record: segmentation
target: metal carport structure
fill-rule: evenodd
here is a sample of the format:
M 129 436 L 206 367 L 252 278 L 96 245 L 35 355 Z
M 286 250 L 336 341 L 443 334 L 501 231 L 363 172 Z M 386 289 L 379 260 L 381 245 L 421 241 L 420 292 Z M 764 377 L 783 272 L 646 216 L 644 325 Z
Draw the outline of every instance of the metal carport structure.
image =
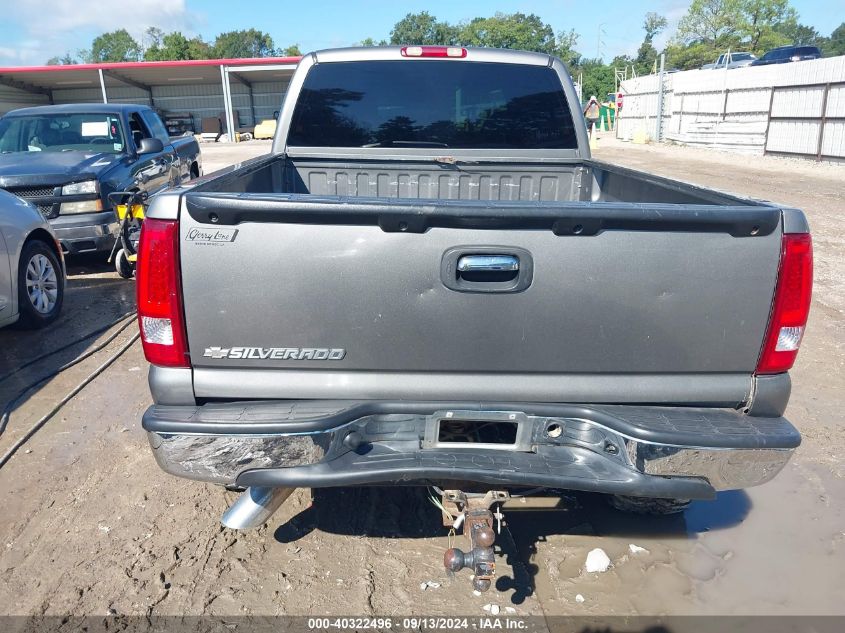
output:
M 226 127 L 231 141 L 241 122 L 234 117 L 236 112 L 249 122 L 245 125 L 254 126 L 262 119 L 269 118 L 281 107 L 282 99 L 299 57 L 258 58 L 110 63 L 0 68 L 0 114 L 16 108 L 37 105 L 80 102 L 109 102 L 146 104 L 166 112 L 185 111 L 200 119 L 225 112 Z

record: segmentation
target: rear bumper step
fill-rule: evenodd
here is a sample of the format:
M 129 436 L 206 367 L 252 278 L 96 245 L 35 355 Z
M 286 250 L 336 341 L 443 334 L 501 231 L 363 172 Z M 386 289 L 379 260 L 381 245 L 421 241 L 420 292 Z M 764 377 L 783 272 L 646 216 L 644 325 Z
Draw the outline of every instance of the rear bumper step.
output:
M 499 486 L 538 486 L 651 497 L 710 498 L 718 490 L 745 488 L 766 482 L 780 471 L 800 442 L 800 435 L 786 419 L 753 417 L 732 410 L 679 407 L 601 406 L 541 404 L 288 401 L 204 405 L 197 407 L 152 406 L 142 418 L 158 463 L 167 472 L 188 478 L 244 486 L 283 487 L 314 487 L 463 480 Z M 478 443 L 478 438 L 457 438 L 439 432 L 442 420 L 449 420 L 450 433 L 464 421 L 473 428 L 499 424 L 512 427 L 503 443 Z

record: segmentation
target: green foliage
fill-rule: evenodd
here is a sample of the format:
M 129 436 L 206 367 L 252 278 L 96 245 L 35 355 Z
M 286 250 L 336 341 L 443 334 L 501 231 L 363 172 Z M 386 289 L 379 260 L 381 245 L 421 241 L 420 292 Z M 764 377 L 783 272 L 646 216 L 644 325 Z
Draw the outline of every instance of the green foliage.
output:
M 390 34 L 390 44 L 397 45 L 451 45 L 457 43 L 457 28 L 445 22 L 441 22 L 426 11 L 417 14 L 409 13 L 395 25 Z
M 101 34 L 93 40 L 90 55 L 93 62 L 119 62 L 136 61 L 141 58 L 141 46 L 124 28 L 112 32 Z
M 72 56 L 68 51 L 64 55 L 60 56 L 54 56 L 47 60 L 46 65 L 71 65 L 75 64 L 80 63 L 77 59 Z
M 291 57 L 302 56 L 302 52 L 297 42 L 284 48 L 279 48 L 277 51 L 277 55 L 283 57 Z
M 833 31 L 830 38 L 825 38 L 827 41 L 823 43 L 822 51 L 827 56 L 832 56 L 845 55 L 845 22 L 843 22 L 835 29 Z
M 717 47 L 711 43 L 697 42 L 686 45 L 676 42 L 672 42 L 666 48 L 666 68 L 692 69 L 699 68 L 703 65 L 715 61 L 724 50 Z
M 375 41 L 372 37 L 368 37 L 361 41 L 358 45 L 364 47 L 387 46 L 388 42 L 383 39 L 378 42 Z
M 228 32 L 219 34 L 211 46 L 211 56 L 218 59 L 272 57 L 275 53 L 274 42 L 270 35 L 255 29 Z
M 574 50 L 578 37 L 574 29 L 555 34 L 553 28 L 536 15 L 519 13 L 508 14 L 498 13 L 490 17 L 478 17 L 464 23 L 456 25 L 441 21 L 426 11 L 418 13 L 410 13 L 394 25 L 390 35 L 390 43 L 394 45 L 457 45 L 516 49 L 542 52 L 560 56 L 565 62 L 572 63 L 579 56 Z M 372 38 L 368 38 L 360 44 L 367 47 L 377 45 Z
M 742 21 L 739 27 L 744 46 L 755 53 L 762 53 L 771 48 L 791 43 L 788 38 L 783 35 L 783 31 L 791 29 L 797 24 L 797 13 L 789 4 L 789 0 L 741 0 Z
M 662 32 L 667 27 L 668 23 L 665 17 L 653 12 L 648 12 L 645 16 L 643 26 L 645 33 L 645 42 L 652 43 L 655 36 Z
M 199 37 L 189 39 L 180 32 L 173 32 L 165 35 L 161 31 L 144 53 L 144 60 L 151 61 L 187 60 L 208 59 L 211 55 L 210 46 Z
M 605 100 L 608 93 L 612 93 L 615 88 L 615 81 L 614 70 L 612 66 L 604 64 L 601 59 L 585 59 L 581 61 L 578 69 L 582 75 L 582 95 L 585 101 L 592 95 L 596 96 L 600 102 Z
M 740 39 L 739 26 L 742 21 L 741 0 L 693 0 L 687 13 L 679 22 L 677 37 L 678 41 L 688 44 L 696 42 L 710 45 L 714 48 L 725 48 L 738 45 Z
M 821 47 L 823 42 L 829 39 L 824 37 L 813 27 L 795 22 L 794 26 L 786 25 L 779 29 L 782 34 L 789 40 L 789 43 L 796 45 L 812 45 Z
M 497 12 L 494 16 L 486 18 L 475 18 L 462 26 L 459 32 L 459 39 L 462 44 L 472 46 L 526 50 L 557 54 L 557 40 L 552 27 L 535 14 L 526 15 L 522 13 L 505 14 Z

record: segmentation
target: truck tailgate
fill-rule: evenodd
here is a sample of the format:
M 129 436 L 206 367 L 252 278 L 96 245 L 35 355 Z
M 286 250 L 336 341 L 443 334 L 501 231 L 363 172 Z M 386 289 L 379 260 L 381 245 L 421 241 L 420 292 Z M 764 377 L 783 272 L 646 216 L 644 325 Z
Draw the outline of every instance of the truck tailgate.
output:
M 504 206 L 491 218 L 490 203 L 417 201 L 419 213 L 396 211 L 387 200 L 346 204 L 342 199 L 297 201 L 290 196 L 235 196 L 187 193 L 180 217 L 182 282 L 190 352 L 197 394 L 226 395 L 220 385 L 240 371 L 246 381 L 260 381 L 262 388 L 247 392 L 260 397 L 285 397 L 285 384 L 299 384 L 298 397 L 331 397 L 333 388 L 344 397 L 395 397 L 380 373 L 412 377 L 415 397 L 474 396 L 473 390 L 443 390 L 445 385 L 478 381 L 512 399 L 562 400 L 572 382 L 623 376 L 630 387 L 641 376 L 654 400 L 663 381 L 675 377 L 724 390 L 724 401 L 739 401 L 757 362 L 772 302 L 781 245 L 780 210 L 764 206 L 730 210 L 712 206 L 668 209 L 674 205 L 594 205 L 568 208 L 538 203 Z M 479 255 L 500 255 L 517 260 L 519 271 L 457 272 L 458 260 Z M 742 382 L 718 382 L 719 377 L 744 377 Z M 548 384 L 548 389 L 528 389 L 531 384 Z

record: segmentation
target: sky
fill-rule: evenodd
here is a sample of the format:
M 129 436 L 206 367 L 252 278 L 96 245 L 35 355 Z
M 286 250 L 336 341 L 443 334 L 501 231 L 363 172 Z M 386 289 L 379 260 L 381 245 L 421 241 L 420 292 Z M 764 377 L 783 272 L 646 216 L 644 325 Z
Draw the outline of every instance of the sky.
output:
M 4 20 L 0 24 L 0 66 L 42 65 L 49 57 L 90 47 L 91 42 L 99 33 L 125 28 L 139 40 L 148 26 L 157 26 L 166 31 L 179 30 L 188 35 L 199 35 L 208 40 L 223 31 L 253 28 L 269 32 L 277 47 L 297 43 L 303 51 L 352 45 L 368 37 L 388 39 L 392 26 L 409 12 L 428 11 L 439 19 L 454 23 L 498 12 L 536 13 L 557 32 L 574 28 L 580 37 L 576 50 L 589 57 L 599 55 L 608 61 L 618 54 L 634 54 L 643 38 L 642 19 L 646 12 L 655 11 L 667 17 L 669 28 L 654 42 L 659 49 L 672 34 L 678 21 L 686 12 L 690 0 L 627 0 L 612 2 L 589 0 L 532 0 L 505 2 L 494 0 L 476 0 L 391 2 L 383 0 L 297 0 L 255 0 L 239 3 L 228 0 L 13 0 L 0 0 Z M 791 0 L 802 23 L 814 26 L 825 36 L 845 19 L 845 0 Z

